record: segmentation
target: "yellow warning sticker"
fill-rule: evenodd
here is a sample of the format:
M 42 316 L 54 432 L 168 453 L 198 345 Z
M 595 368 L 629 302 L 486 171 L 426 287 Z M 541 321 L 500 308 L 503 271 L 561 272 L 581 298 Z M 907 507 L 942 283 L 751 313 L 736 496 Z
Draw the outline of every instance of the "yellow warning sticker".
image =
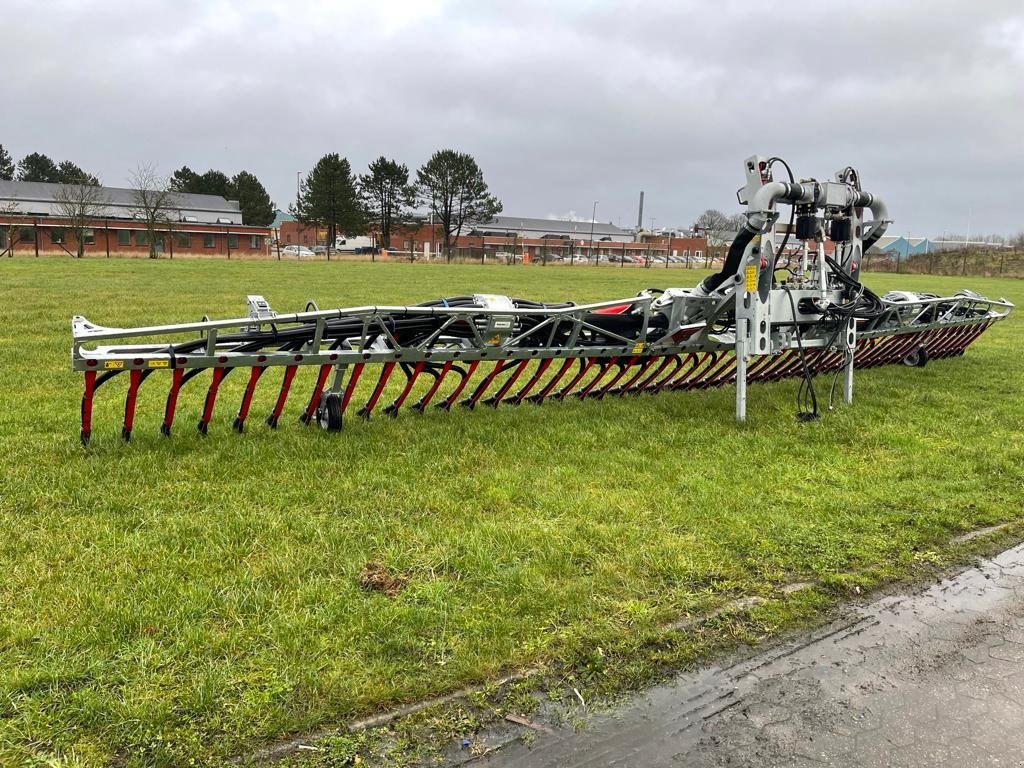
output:
M 123 360 L 109 360 L 105 362 L 104 367 L 107 369 L 123 369 L 125 364 Z
M 500 334 L 495 334 L 486 342 L 490 346 L 496 346 L 500 345 L 502 338 Z
M 645 344 L 642 342 L 636 342 L 632 349 L 632 354 L 636 355 L 644 352 L 645 348 Z
M 169 361 L 162 359 L 153 359 L 148 361 L 148 368 L 165 368 L 169 367 Z
M 746 291 L 750 293 L 756 292 L 757 288 L 757 270 L 755 266 L 751 265 L 746 267 L 745 275 L 746 281 Z

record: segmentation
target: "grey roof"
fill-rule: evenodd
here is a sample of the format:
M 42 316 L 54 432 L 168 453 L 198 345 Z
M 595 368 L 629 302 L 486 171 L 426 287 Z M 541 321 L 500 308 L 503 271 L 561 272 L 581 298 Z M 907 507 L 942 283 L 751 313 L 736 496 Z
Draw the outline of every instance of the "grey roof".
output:
M 507 216 L 496 216 L 489 222 L 476 224 L 471 228 L 478 231 L 518 233 L 526 237 L 536 236 L 540 234 L 564 234 L 579 238 L 589 238 L 591 231 L 591 221 L 580 221 Z M 592 227 L 595 239 L 606 236 L 628 240 L 633 240 L 630 232 L 610 224 L 595 222 Z
M 220 223 L 243 224 L 238 201 L 230 201 L 220 196 L 174 192 L 175 208 L 181 221 L 195 219 L 198 223 Z M 19 214 L 57 215 L 54 200 L 57 191 L 65 185 L 49 183 L 0 180 L 0 205 L 13 202 L 17 203 Z M 101 218 L 134 218 L 133 209 L 135 205 L 134 192 L 129 188 L 101 187 L 108 204 Z M 219 222 L 218 218 L 231 220 L 226 222 Z

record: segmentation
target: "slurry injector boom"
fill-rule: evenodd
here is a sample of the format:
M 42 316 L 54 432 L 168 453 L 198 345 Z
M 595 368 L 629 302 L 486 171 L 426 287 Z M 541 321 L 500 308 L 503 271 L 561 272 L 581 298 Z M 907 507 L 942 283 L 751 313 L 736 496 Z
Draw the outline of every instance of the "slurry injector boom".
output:
M 947 296 L 898 291 L 879 297 L 859 281 L 863 254 L 886 232 L 888 212 L 880 197 L 862 190 L 858 172 L 847 166 L 831 182 L 797 181 L 783 160 L 755 156 L 745 161 L 746 183 L 736 195 L 746 207 L 743 227 L 730 246 L 722 268 L 693 288 L 646 289 L 635 296 L 585 304 L 550 304 L 492 294 L 447 297 L 411 306 L 369 306 L 322 310 L 310 301 L 304 312 L 277 315 L 261 296 L 248 296 L 248 317 L 136 328 L 107 328 L 79 316 L 73 317 L 72 367 L 84 374 L 81 440 L 89 442 L 96 390 L 117 377 L 128 379 L 121 436 L 131 439 L 139 389 L 154 373 L 169 380 L 161 431 L 170 436 L 182 387 L 209 370 L 198 430 L 208 433 L 221 383 L 232 373 L 247 377 L 233 421 L 234 431 L 243 432 L 258 384 L 272 367 L 279 370 L 277 394 L 265 423 L 276 429 L 296 380 L 308 377 L 311 386 L 298 419 L 334 432 L 340 430 L 346 413 L 368 419 L 377 408 L 394 418 L 400 411 L 488 406 L 703 389 L 736 383 L 736 419 L 745 419 L 748 382 L 802 378 L 798 399 L 802 419 L 818 415 L 814 375 L 831 372 L 833 391 L 841 375 L 844 401 L 852 402 L 854 369 L 897 363 L 921 367 L 929 360 L 959 355 L 994 322 L 1007 316 L 1014 305 L 966 291 Z M 788 225 L 778 226 L 779 208 L 789 207 Z M 786 169 L 786 181 L 772 177 L 776 166 Z

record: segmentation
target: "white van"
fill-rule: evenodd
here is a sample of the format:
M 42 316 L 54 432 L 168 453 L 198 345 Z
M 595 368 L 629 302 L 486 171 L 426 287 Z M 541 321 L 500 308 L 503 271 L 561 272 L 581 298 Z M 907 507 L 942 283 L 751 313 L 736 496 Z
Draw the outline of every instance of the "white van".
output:
M 353 252 L 359 249 L 370 249 L 375 246 L 375 242 L 374 238 L 367 236 L 346 237 L 342 236 L 337 236 L 335 244 L 335 249 L 343 252 Z

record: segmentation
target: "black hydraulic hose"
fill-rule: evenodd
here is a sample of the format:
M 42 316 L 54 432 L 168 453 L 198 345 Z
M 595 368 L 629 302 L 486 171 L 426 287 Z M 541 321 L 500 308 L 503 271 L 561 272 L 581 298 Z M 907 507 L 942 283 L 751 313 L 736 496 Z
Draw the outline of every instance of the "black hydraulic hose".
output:
M 706 277 L 699 286 L 707 293 L 714 291 L 725 281 L 737 273 L 741 263 L 745 249 L 753 239 L 756 233 L 745 226 L 736 236 L 728 251 L 727 257 L 720 272 Z
M 884 235 L 884 229 L 876 226 L 872 233 L 862 242 L 862 252 L 865 253 Z
M 869 193 L 864 192 L 860 192 L 855 204 L 860 207 L 869 207 L 874 215 L 875 219 L 872 223 L 872 230 L 868 237 L 864 238 L 862 244 L 862 252 L 865 253 L 885 234 L 889 222 L 885 220 L 886 209 L 883 202 Z

